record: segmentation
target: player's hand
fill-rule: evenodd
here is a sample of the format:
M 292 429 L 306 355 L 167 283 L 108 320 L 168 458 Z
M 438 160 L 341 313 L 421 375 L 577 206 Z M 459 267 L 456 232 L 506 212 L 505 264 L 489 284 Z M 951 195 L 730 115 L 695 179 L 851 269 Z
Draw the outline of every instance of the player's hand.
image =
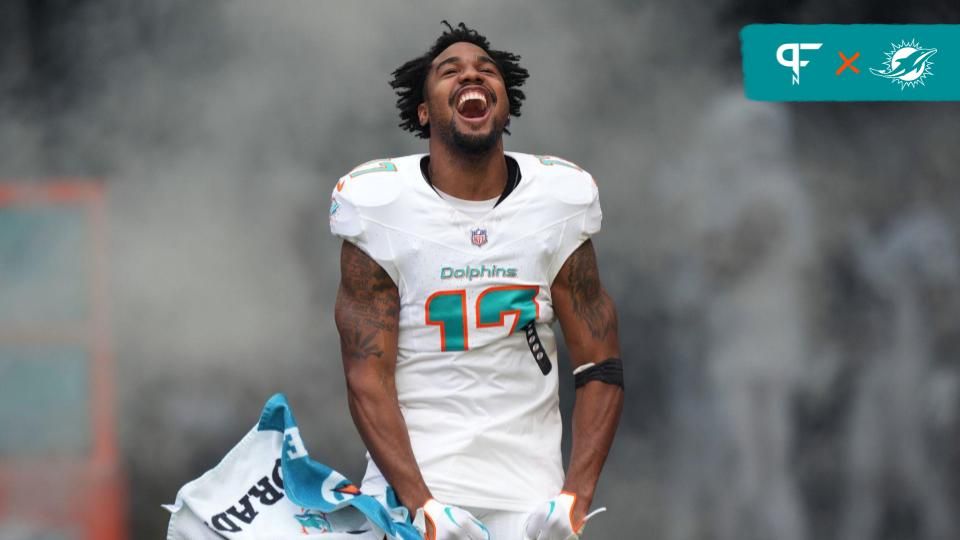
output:
M 422 508 L 425 519 L 425 528 L 424 540 L 490 540 L 490 536 L 486 527 L 475 517 L 469 512 L 459 507 L 443 504 L 433 499 L 429 499 Z
M 525 540 L 579 540 L 584 526 L 589 519 L 596 514 L 606 510 L 604 507 L 589 513 L 580 523 L 573 523 L 573 509 L 577 497 L 571 493 L 563 492 L 561 494 L 542 504 L 529 515 L 525 525 Z

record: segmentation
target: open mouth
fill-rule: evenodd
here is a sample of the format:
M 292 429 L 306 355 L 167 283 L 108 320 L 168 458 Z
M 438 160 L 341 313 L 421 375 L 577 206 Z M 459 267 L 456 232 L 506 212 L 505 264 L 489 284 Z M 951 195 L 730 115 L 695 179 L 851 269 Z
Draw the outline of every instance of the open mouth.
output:
M 461 92 L 457 98 L 456 105 L 457 112 L 464 117 L 470 119 L 476 119 L 483 118 L 486 114 L 488 110 L 490 101 L 486 93 L 479 89 L 471 88 Z

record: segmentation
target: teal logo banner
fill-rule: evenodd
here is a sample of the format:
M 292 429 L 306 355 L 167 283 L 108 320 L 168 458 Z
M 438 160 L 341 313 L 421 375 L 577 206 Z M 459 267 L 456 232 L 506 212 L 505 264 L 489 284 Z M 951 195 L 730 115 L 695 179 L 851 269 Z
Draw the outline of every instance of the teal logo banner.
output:
M 960 101 L 960 25 L 828 25 L 753 24 L 743 28 L 740 32 L 745 92 L 748 99 L 767 101 Z

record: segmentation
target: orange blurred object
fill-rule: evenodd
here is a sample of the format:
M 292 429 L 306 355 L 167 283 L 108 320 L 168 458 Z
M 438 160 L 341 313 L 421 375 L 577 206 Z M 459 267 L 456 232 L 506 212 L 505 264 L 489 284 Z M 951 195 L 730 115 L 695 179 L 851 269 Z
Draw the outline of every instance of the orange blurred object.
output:
M 126 492 L 116 444 L 114 369 L 109 334 L 106 210 L 105 188 L 101 182 L 82 180 L 0 183 L 0 537 L 53 538 L 68 540 L 125 540 Z

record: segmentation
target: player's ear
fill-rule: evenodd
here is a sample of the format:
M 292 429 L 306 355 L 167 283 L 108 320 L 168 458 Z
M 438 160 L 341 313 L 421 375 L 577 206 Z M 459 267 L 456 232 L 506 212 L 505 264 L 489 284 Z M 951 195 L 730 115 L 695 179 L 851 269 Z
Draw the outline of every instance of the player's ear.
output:
M 427 107 L 424 101 L 417 106 L 418 120 L 421 126 L 426 126 L 429 121 L 429 116 Z

